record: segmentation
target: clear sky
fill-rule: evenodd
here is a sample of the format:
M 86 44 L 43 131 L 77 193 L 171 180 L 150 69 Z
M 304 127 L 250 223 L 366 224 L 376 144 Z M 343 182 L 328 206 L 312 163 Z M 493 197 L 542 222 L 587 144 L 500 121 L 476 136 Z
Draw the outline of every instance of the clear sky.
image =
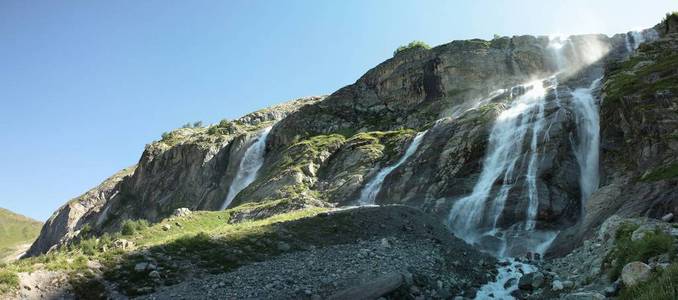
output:
M 614 33 L 653 26 L 667 11 L 678 10 L 678 1 L 671 0 L 622 1 L 618 0 L 518 1 L 379 1 L 357 0 L 325 1 L 136 1 L 46 1 L 0 0 L 0 206 L 44 221 L 64 202 L 84 192 L 118 170 L 137 162 L 145 144 L 157 139 L 163 132 L 197 120 L 213 123 L 223 118 L 231 119 L 269 105 L 302 96 L 326 94 L 353 82 L 368 69 L 390 57 L 396 47 L 415 39 L 436 45 L 456 39 L 481 38 L 489 39 L 495 34 L 505 35 L 524 34 Z

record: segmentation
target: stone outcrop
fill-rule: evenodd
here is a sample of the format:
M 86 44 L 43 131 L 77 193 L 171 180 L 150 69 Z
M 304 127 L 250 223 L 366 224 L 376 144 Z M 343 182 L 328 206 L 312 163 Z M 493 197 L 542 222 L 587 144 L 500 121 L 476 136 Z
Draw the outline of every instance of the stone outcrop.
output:
M 81 220 L 84 215 L 96 212 L 101 212 L 107 200 L 113 197 L 119 193 L 119 186 L 122 181 L 130 176 L 135 171 L 136 167 L 130 167 L 120 171 L 104 181 L 97 187 L 76 198 L 71 200 L 61 207 L 50 217 L 42 228 L 41 232 L 37 239 L 26 253 L 27 256 L 31 256 L 41 254 L 73 237 L 80 228 L 84 225 Z
M 162 139 L 147 145 L 137 165 L 123 170 L 105 181 L 100 185 L 68 203 L 55 212 L 43 228 L 40 235 L 27 254 L 31 256 L 44 253 L 52 247 L 66 243 L 79 233 L 80 229 L 88 223 L 95 232 L 116 231 L 125 219 L 142 219 L 156 221 L 170 215 L 178 208 L 186 208 L 192 210 L 213 210 L 219 208 L 226 196 L 230 182 L 232 181 L 243 153 L 254 135 L 262 128 L 269 126 L 299 108 L 321 100 L 324 97 L 306 97 L 249 114 L 233 121 L 226 120 L 206 128 L 182 128 L 163 135 Z

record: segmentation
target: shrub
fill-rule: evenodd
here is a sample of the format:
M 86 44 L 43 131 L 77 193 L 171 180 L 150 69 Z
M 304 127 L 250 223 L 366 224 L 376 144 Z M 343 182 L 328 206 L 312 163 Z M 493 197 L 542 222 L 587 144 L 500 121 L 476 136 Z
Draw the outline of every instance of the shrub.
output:
M 228 120 L 224 119 L 217 124 L 209 127 L 207 133 L 211 135 L 226 135 L 231 134 L 238 130 L 238 127 L 236 123 Z
M 92 228 L 90 224 L 85 224 L 80 230 L 79 236 L 82 237 L 86 237 L 92 234 Z
M 199 128 L 203 127 L 203 123 L 202 121 L 198 121 L 193 123 L 193 128 Z
M 664 254 L 669 254 L 671 258 L 675 253 L 673 237 L 657 229 L 653 232 L 647 233 L 641 240 L 631 241 L 631 235 L 634 230 L 638 228 L 637 224 L 623 224 L 617 231 L 615 243 L 615 247 L 606 258 L 605 261 L 612 264 L 608 274 L 612 281 L 616 280 L 620 275 L 623 268 L 627 263 L 635 261 L 641 261 L 645 262 L 652 257 Z
M 96 254 L 98 250 L 98 244 L 96 239 L 92 238 L 91 239 L 87 239 L 83 240 L 80 241 L 77 246 L 79 249 L 83 254 L 91 256 Z
M 132 220 L 125 220 L 122 225 L 121 234 L 126 236 L 130 236 L 135 234 L 135 233 L 148 227 L 148 222 L 143 219 L 142 219 L 134 221 Z
M 161 136 L 161 140 L 166 141 L 164 140 L 168 140 L 171 136 L 171 133 L 169 132 L 163 132 Z
M 0 269 L 0 293 L 2 293 L 7 292 L 16 288 L 19 284 L 19 280 L 18 275 L 14 272 L 8 270 L 4 270 Z
M 675 263 L 670 265 L 667 269 L 655 274 L 647 281 L 630 288 L 623 289 L 620 295 L 620 300 L 665 300 L 678 299 L 678 264 Z
M 410 44 L 400 46 L 394 51 L 393 55 L 395 56 L 400 53 L 411 49 L 419 48 L 426 49 L 430 49 L 429 45 L 422 41 L 413 41 L 409 43 Z

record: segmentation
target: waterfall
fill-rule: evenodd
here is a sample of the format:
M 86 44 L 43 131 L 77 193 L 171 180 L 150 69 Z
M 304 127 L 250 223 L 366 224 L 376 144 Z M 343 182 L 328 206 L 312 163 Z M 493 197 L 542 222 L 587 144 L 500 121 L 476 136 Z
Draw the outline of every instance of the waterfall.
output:
M 471 243 L 476 242 L 482 235 L 493 234 L 497 231 L 497 221 L 504 208 L 505 202 L 509 192 L 515 180 L 515 168 L 518 161 L 523 155 L 523 142 L 528 130 L 533 129 L 533 141 L 530 145 L 535 163 L 533 168 L 535 176 L 531 179 L 528 178 L 528 182 L 536 181 L 537 138 L 543 127 L 544 105 L 546 90 L 542 81 L 538 81 L 524 86 L 527 91 L 512 102 L 510 107 L 498 116 L 490 134 L 488 145 L 488 149 L 480 176 L 470 195 L 456 201 L 450 212 L 449 221 L 450 226 L 461 238 Z M 493 188 L 498 179 L 503 176 L 502 185 L 496 194 L 492 196 Z M 486 214 L 487 202 L 489 198 L 490 216 Z M 535 185 L 535 202 L 536 200 L 536 182 Z M 492 220 L 487 220 L 488 216 Z
M 579 88 L 572 92 L 573 100 L 573 108 L 576 117 L 577 139 L 574 145 L 574 151 L 580 170 L 580 186 L 582 206 L 592 193 L 597 189 L 599 182 L 599 142 L 600 138 L 599 129 L 599 119 L 598 106 L 593 96 L 593 92 L 601 82 L 602 78 L 598 78 L 587 88 Z
M 645 42 L 645 39 L 642 33 L 637 31 L 631 31 L 626 34 L 625 39 L 625 44 L 628 52 L 632 52 L 636 49 L 638 48 L 641 43 Z
M 407 160 L 411 155 L 415 153 L 427 131 L 423 131 L 418 133 L 413 140 L 402 157 L 394 164 L 379 171 L 379 173 L 367 184 L 365 186 L 361 193 L 360 197 L 358 201 L 360 205 L 373 205 L 382 186 L 384 179 L 392 172 Z
M 642 43 L 655 40 L 659 38 L 658 32 L 654 29 L 650 28 L 645 30 L 639 31 L 632 31 L 628 32 L 625 36 L 625 45 L 628 53 L 630 53 L 637 49 Z
M 222 210 L 227 208 L 240 191 L 241 191 L 254 181 L 260 168 L 261 168 L 264 162 L 264 158 L 266 142 L 267 137 L 272 127 L 268 127 L 257 134 L 257 139 L 246 150 L 239 164 L 239 167 L 235 176 L 231 184 L 226 198 L 221 208 Z
M 538 170 L 538 139 L 544 127 L 544 106 L 545 102 L 541 96 L 542 101 L 538 101 L 537 108 L 538 112 L 534 118 L 532 129 L 532 136 L 530 146 L 530 157 L 526 179 L 528 190 L 528 196 L 529 202 L 527 214 L 527 218 L 525 228 L 527 230 L 533 230 L 536 225 L 536 217 L 538 210 L 537 172 Z

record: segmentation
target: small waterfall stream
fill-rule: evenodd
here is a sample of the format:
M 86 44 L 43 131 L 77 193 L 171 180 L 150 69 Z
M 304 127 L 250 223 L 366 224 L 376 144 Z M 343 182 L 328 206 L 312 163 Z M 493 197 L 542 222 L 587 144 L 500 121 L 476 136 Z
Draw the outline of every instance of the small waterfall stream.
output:
M 598 106 L 593 96 L 593 92 L 599 85 L 603 78 L 598 78 L 587 88 L 581 88 L 577 89 L 572 92 L 573 100 L 573 109 L 575 112 L 577 128 L 577 140 L 573 143 L 574 147 L 574 152 L 580 167 L 580 176 L 579 180 L 581 195 L 582 207 L 585 202 L 598 187 L 599 183 L 599 147 L 600 135 Z
M 638 48 L 642 43 L 655 40 L 659 38 L 659 34 L 654 29 L 650 28 L 651 29 L 647 29 L 640 31 L 632 31 L 628 32 L 625 36 L 625 44 L 627 52 L 632 52 Z
M 259 169 L 261 168 L 264 162 L 264 157 L 267 137 L 272 127 L 267 127 L 257 134 L 257 140 L 250 145 L 245 152 L 241 160 L 236 174 L 229 188 L 228 194 L 221 208 L 222 210 L 227 208 L 240 191 L 244 189 L 255 180 Z
M 415 153 L 427 131 L 423 131 L 418 133 L 412 141 L 404 154 L 396 163 L 381 170 L 379 172 L 371 181 L 367 183 L 361 192 L 359 200 L 358 199 L 359 205 L 373 205 L 385 179 L 387 176 L 405 162 L 411 155 Z

